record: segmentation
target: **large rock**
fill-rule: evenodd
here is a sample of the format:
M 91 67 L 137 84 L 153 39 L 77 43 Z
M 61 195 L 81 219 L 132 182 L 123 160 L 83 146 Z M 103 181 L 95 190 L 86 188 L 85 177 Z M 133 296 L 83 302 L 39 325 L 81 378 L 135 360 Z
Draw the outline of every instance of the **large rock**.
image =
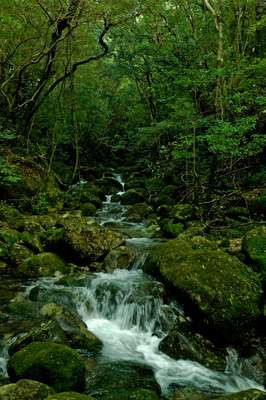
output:
M 42 319 L 40 324 L 32 329 L 22 333 L 16 337 L 15 341 L 13 341 L 9 349 L 10 356 L 33 342 L 48 341 L 52 341 L 61 344 L 63 344 L 75 349 L 81 349 L 91 354 L 97 354 L 102 348 L 102 343 L 95 335 L 88 331 L 86 325 L 79 317 L 79 316 L 61 306 L 54 303 L 50 303 L 43 306 L 40 310 L 39 314 Z
M 226 362 L 225 355 L 219 353 L 213 344 L 208 340 L 201 335 L 188 330 L 184 332 L 180 331 L 179 326 L 174 326 L 170 331 L 166 337 L 160 342 L 159 349 L 160 350 L 168 355 L 172 358 L 177 359 L 187 359 L 201 363 L 207 367 L 215 370 L 224 371 L 226 366 Z
M 22 379 L 15 383 L 10 384 L 6 385 L 0 387 L 0 399 L 3 400 L 43 400 L 47 398 L 47 396 L 52 395 L 53 391 L 50 387 L 45 384 L 35 381 L 26 379 Z
M 124 243 L 123 237 L 119 234 L 103 227 L 93 220 L 85 217 L 68 216 L 61 218 L 58 222 L 58 228 L 50 229 L 47 234 L 46 243 L 47 248 L 57 253 L 67 260 L 83 264 L 100 260 L 106 256 L 111 250 L 116 248 Z
M 134 399 L 134 397 L 130 397 L 129 394 L 137 390 L 144 389 L 148 391 L 152 391 L 154 393 L 160 394 L 160 388 L 154 377 L 153 371 L 147 366 L 129 362 L 109 363 L 105 362 L 97 365 L 88 372 L 86 384 L 86 393 L 99 398 L 118 400 Z M 138 400 L 147 399 L 143 397 L 137 397 Z M 151 396 L 150 400 L 154 400 Z M 126 397 L 126 392 L 129 396 Z
M 72 186 L 69 191 L 65 195 L 65 200 L 64 198 L 65 207 L 72 209 L 78 209 L 81 203 L 92 203 L 95 207 L 99 208 L 104 200 L 105 196 L 103 192 L 92 183 L 90 182 L 82 181 L 77 184 Z
M 23 227 L 24 221 L 23 215 L 14 207 L 8 205 L 4 203 L 0 203 L 0 221 L 6 222 L 10 226 L 15 229 L 19 229 Z
M 247 233 L 242 244 L 242 248 L 244 252 L 248 258 L 254 265 L 261 274 L 265 283 L 266 281 L 266 226 L 262 226 L 253 229 L 248 232 Z
M 58 272 L 63 274 L 69 271 L 67 264 L 57 255 L 52 253 L 46 252 L 47 253 L 42 253 L 32 256 L 28 258 L 22 263 L 21 263 L 17 269 L 17 274 L 24 277 L 30 278 L 45 277 L 52 276 Z
M 133 189 L 130 189 L 121 196 L 121 203 L 124 205 L 133 205 L 137 203 L 141 203 L 144 202 L 146 197 L 147 197 L 147 194 L 145 190 L 141 188 L 137 188 Z
M 116 249 L 111 250 L 111 251 L 106 257 L 104 261 L 103 266 L 104 271 L 109 272 L 111 272 L 117 269 L 129 268 L 132 264 L 134 260 L 135 255 L 133 251 L 128 247 L 124 246 L 121 246 Z
M 58 392 L 71 390 L 82 391 L 85 383 L 85 367 L 82 357 L 74 350 L 66 346 L 49 342 L 34 342 L 13 355 L 8 362 L 8 371 L 11 381 L 16 381 L 19 379 L 33 379 L 47 384 Z
M 261 284 L 259 276 L 236 258 L 220 250 L 216 250 L 206 244 L 207 240 L 190 240 L 174 239 L 153 249 L 152 253 L 147 259 L 144 265 L 144 271 L 162 277 L 165 282 L 172 290 L 172 294 L 185 304 L 188 311 L 194 316 L 196 320 L 213 332 L 221 339 L 231 341 L 240 337 L 246 329 L 250 329 L 257 321 L 260 315 L 261 290 Z
M 141 222 L 147 218 L 153 211 L 152 207 L 144 203 L 137 203 L 129 208 L 124 215 L 128 221 L 133 222 Z

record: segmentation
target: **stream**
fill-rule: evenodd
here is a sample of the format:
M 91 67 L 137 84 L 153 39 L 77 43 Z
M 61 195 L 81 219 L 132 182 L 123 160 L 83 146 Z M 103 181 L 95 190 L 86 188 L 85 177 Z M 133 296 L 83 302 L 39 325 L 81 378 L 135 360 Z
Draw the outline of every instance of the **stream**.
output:
M 224 373 L 211 370 L 196 362 L 182 359 L 176 361 L 158 350 L 160 341 L 165 337 L 177 313 L 182 313 L 181 309 L 176 303 L 164 304 L 163 295 L 164 289 L 163 285 L 147 275 L 140 269 L 150 248 L 155 245 L 156 240 L 145 237 L 145 223 L 130 223 L 123 217 L 126 207 L 112 201 L 112 196 L 108 194 L 102 208 L 97 215 L 98 221 L 105 226 L 128 234 L 127 246 L 131 247 L 136 255 L 134 263 L 127 269 L 116 270 L 112 273 L 99 273 L 91 274 L 86 283 L 71 287 L 58 284 L 56 279 L 41 279 L 33 284 L 51 290 L 69 292 L 78 313 L 86 324 L 89 330 L 102 340 L 104 346 L 100 358 L 114 362 L 127 361 L 140 363 L 151 367 L 164 395 L 168 393 L 170 386 L 183 387 L 189 386 L 204 392 L 216 394 L 223 393 L 233 393 L 253 388 L 264 390 L 264 388 L 256 382 L 241 375 L 241 370 L 236 361 L 237 357 L 234 351 L 228 351 L 227 366 Z M 0 374 L 5 372 L 6 354 L 0 353 Z M 114 175 L 115 179 L 121 183 L 121 195 L 125 190 L 125 186 L 120 175 Z M 33 285 L 27 288 L 28 293 Z

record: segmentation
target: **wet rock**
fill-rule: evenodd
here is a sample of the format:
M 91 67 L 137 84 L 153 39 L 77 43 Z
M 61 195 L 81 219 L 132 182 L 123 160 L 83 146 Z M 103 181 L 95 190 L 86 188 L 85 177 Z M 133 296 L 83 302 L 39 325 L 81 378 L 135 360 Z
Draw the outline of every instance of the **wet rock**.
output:
M 8 362 L 8 371 L 11 381 L 16 381 L 23 378 L 36 380 L 47 384 L 58 392 L 71 390 L 82 391 L 85 383 L 85 367 L 81 356 L 74 350 L 66 346 L 49 342 L 36 342 L 32 343 L 13 355 Z
M 53 393 L 53 391 L 50 387 L 45 384 L 32 380 L 26 379 L 22 379 L 15 383 L 2 386 L 0 386 L 0 399 L 3 400 L 43 400 Z
M 175 327 L 171 329 L 167 336 L 160 342 L 159 349 L 166 354 L 175 359 L 187 359 L 198 362 L 206 366 L 206 367 L 221 371 L 224 371 L 226 366 L 226 359 L 224 354 L 219 353 L 215 347 L 210 341 L 206 339 L 201 335 L 185 329 L 185 332 L 180 331 L 179 326 Z
M 63 274 L 69 272 L 69 269 L 67 265 L 60 257 L 55 254 L 46 252 L 31 256 L 21 263 L 17 269 L 16 273 L 21 276 L 29 278 L 46 277 L 55 275 L 57 273 Z
M 243 251 L 251 262 L 253 263 L 257 270 L 262 276 L 265 283 L 266 281 L 266 226 L 261 226 L 248 231 L 243 241 L 242 247 Z
M 121 196 L 121 204 L 126 205 L 133 205 L 137 203 L 142 203 L 144 202 L 146 197 L 147 197 L 147 194 L 145 190 L 141 188 L 137 188 L 133 189 L 130 189 Z
M 67 310 L 63 307 L 53 303 L 49 303 L 42 307 L 39 314 L 45 319 L 40 326 L 22 334 L 11 344 L 9 351 L 11 355 L 20 350 L 24 347 L 33 342 L 50 341 L 66 345 L 75 349 L 81 349 L 91 354 L 97 354 L 102 348 L 102 342 L 97 337 L 87 330 L 85 323 L 75 314 Z
M 40 313 L 45 317 L 50 319 L 51 318 L 55 320 L 63 331 L 68 341 L 69 346 L 73 348 L 83 349 L 92 354 L 95 354 L 101 351 L 103 345 L 101 341 L 92 333 L 88 331 L 85 324 L 78 315 L 64 308 L 54 304 L 47 304 L 41 309 Z
M 117 181 L 114 177 L 104 177 L 98 181 L 98 183 L 103 193 L 111 195 L 122 191 L 122 187 L 121 183 Z
M 133 222 L 141 222 L 147 218 L 153 211 L 152 207 L 144 203 L 137 203 L 129 208 L 124 215 L 128 221 Z
M 62 393 L 57 393 L 50 396 L 46 399 L 44 400 L 93 400 L 93 398 L 91 396 L 85 395 L 75 392 L 60 392 Z
M 17 335 L 15 341 L 13 341 L 9 348 L 9 352 L 10 356 L 21 350 L 28 345 L 34 342 L 48 341 L 52 341 L 61 344 L 67 345 L 69 344 L 64 332 L 56 321 L 50 321 L 46 322 L 42 322 L 40 326 L 36 326 L 31 330 L 21 333 Z
M 84 217 L 68 216 L 62 217 L 58 223 L 60 226 L 59 230 L 55 231 L 51 230 L 47 233 L 46 244 L 47 248 L 55 251 L 65 259 L 80 264 L 97 261 L 107 255 L 109 251 L 116 248 L 124 243 L 124 239 L 120 234 L 107 229 L 98 224 L 95 220 Z
M 244 391 L 238 393 L 222 396 L 215 399 L 217 400 L 266 400 L 266 392 L 258 391 L 260 390 L 251 389 L 250 390 Z
M 111 272 L 118 268 L 119 269 L 125 268 L 129 268 L 132 264 L 134 260 L 134 252 L 129 248 L 125 246 L 121 246 L 116 249 L 111 250 L 109 254 L 105 257 L 103 264 L 103 270 L 107 272 Z
M 58 288 L 57 286 L 51 287 L 44 287 L 39 285 L 32 288 L 29 293 L 29 299 L 37 304 L 40 304 L 42 308 L 42 306 L 49 303 L 53 303 L 57 304 L 61 306 L 63 305 L 71 310 L 75 310 L 76 308 L 71 288 Z
M 188 311 L 200 324 L 215 332 L 217 336 L 230 342 L 240 337 L 246 329 L 250 330 L 258 320 L 261 314 L 260 309 L 261 295 L 262 291 L 259 276 L 236 258 L 222 251 L 204 247 L 187 240 L 175 239 L 155 247 L 143 266 L 145 271 L 157 276 L 161 276 L 172 290 L 172 294 L 184 303 Z
M 94 275 L 87 272 L 74 272 L 63 277 L 59 280 L 57 282 L 58 285 L 61 285 L 71 287 L 88 287 L 94 277 Z
M 160 394 L 160 388 L 154 377 L 152 370 L 146 366 L 129 362 L 117 362 L 113 363 L 109 362 L 110 363 L 100 363 L 89 371 L 87 376 L 85 392 L 96 398 L 104 398 L 123 399 L 126 397 L 115 397 L 116 393 L 122 390 L 124 393 L 129 392 L 129 393 L 135 390 L 144 389 L 155 392 L 156 394 Z

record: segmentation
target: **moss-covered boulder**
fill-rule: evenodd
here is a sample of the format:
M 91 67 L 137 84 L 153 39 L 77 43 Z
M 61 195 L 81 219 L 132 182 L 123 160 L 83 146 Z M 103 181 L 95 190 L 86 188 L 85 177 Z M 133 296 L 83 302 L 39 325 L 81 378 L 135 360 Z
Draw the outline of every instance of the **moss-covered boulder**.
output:
M 251 389 L 249 390 L 248 390 L 240 392 L 233 394 L 222 396 L 215 399 L 217 400 L 266 400 L 266 392 L 263 392 L 255 389 Z
M 80 217 L 67 215 L 58 220 L 58 228 L 52 229 L 47 232 L 46 241 L 46 247 L 51 250 L 62 256 L 63 258 L 78 264 L 82 264 L 97 261 L 107 255 L 111 250 L 116 248 L 124 243 L 123 237 L 119 234 L 113 231 L 107 229 L 98 224 L 95 220 L 85 217 Z
M 114 194 L 118 192 L 121 192 L 123 188 L 122 187 L 121 183 L 114 177 L 110 176 L 109 178 L 108 176 L 101 179 L 97 182 L 100 187 L 102 192 L 109 195 Z
M 200 324 L 215 332 L 218 337 L 231 341 L 238 338 L 257 321 L 261 314 L 260 307 L 262 289 L 259 276 L 236 258 L 220 250 L 216 250 L 205 246 L 192 240 L 175 239 L 155 247 L 143 266 L 145 271 L 157 276 L 161 276 L 164 281 L 172 290 L 172 294 L 185 305 L 189 313 L 191 313 Z
M 105 196 L 101 189 L 94 185 L 93 181 L 91 182 L 82 181 L 77 184 L 72 186 L 69 191 L 65 194 L 64 203 L 66 208 L 74 209 L 78 209 L 82 203 L 92 203 L 96 208 L 100 207 L 105 198 Z
M 82 392 L 85 382 L 85 367 L 82 357 L 74 350 L 66 346 L 49 342 L 36 342 L 32 343 L 13 355 L 8 362 L 8 371 L 11 381 L 16 381 L 19 379 L 33 379 L 47 384 L 52 387 L 55 391 L 59 392 L 72 390 Z
M 22 379 L 18 381 L 18 382 L 6 385 L 0 386 L 0 399 L 3 400 L 43 400 L 53 393 L 53 391 L 50 387 L 45 384 L 32 380 L 26 379 Z
M 14 207 L 6 204 L 7 203 L 1 202 L 0 205 L 0 221 L 5 222 L 14 229 L 20 229 L 23 227 L 24 223 L 24 218 L 22 214 Z
M 124 246 L 121 246 L 116 249 L 111 250 L 104 260 L 103 267 L 104 271 L 109 272 L 111 272 L 118 268 L 118 269 L 129 268 L 132 264 L 134 260 L 135 255 L 133 251 L 128 247 Z
M 20 264 L 17 270 L 17 274 L 24 277 L 30 278 L 45 277 L 52 276 L 56 273 L 60 273 L 63 274 L 69 271 L 68 267 L 64 261 L 60 257 L 52 253 L 47 252 L 41 253 L 27 258 L 24 262 Z
M 256 269 L 262 276 L 265 283 L 266 281 L 266 226 L 261 226 L 248 231 L 243 241 L 242 246 L 243 252 L 247 255 L 248 260 L 252 262 Z
M 164 236 L 167 238 L 175 238 L 179 236 L 184 230 L 184 225 L 181 223 L 175 223 L 173 219 L 167 218 L 166 218 L 162 220 L 161 219 L 160 226 Z
M 12 265 L 18 266 L 22 264 L 26 259 L 30 258 L 35 255 L 34 254 L 32 250 L 22 244 L 16 243 L 9 247 L 9 260 Z
M 176 204 L 172 209 L 170 214 L 172 218 L 173 218 L 178 222 L 184 222 L 193 219 L 195 213 L 194 208 L 192 205 L 188 204 Z
M 101 341 L 92 333 L 87 330 L 85 323 L 81 320 L 79 316 L 61 306 L 54 304 L 46 304 L 40 311 L 41 315 L 49 319 L 53 319 L 59 326 L 64 333 L 67 339 L 69 346 L 73 348 L 83 349 L 92 354 L 95 354 L 101 351 L 103 345 Z
M 44 400 L 92 400 L 94 399 L 90 396 L 82 394 L 75 392 L 60 392 L 62 393 L 58 393 L 51 395 L 46 399 Z
M 128 221 L 133 222 L 141 222 L 147 218 L 153 211 L 152 207 L 148 205 L 145 203 L 137 203 L 129 208 L 124 215 Z
M 146 193 L 145 189 L 141 188 L 136 188 L 134 189 L 130 189 L 121 196 L 121 203 L 124 205 L 133 205 L 137 203 L 142 203 L 144 202 L 146 197 L 147 197 L 147 193 Z
M 94 204 L 88 202 L 86 203 L 81 204 L 80 208 L 82 216 L 94 216 L 96 213 L 97 209 Z

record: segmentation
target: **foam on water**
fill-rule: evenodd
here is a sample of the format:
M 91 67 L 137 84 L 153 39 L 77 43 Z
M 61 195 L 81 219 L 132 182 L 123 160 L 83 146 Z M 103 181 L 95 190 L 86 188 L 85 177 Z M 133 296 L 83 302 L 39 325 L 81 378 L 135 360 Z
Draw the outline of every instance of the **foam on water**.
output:
M 211 370 L 198 363 L 188 360 L 174 360 L 159 351 L 159 344 L 163 336 L 167 333 L 164 329 L 165 323 L 165 316 L 163 312 L 163 304 L 161 299 L 153 297 L 148 293 L 139 299 L 138 295 L 134 298 L 134 292 L 139 284 L 143 284 L 147 278 L 141 271 L 116 270 L 113 274 L 99 273 L 92 282 L 91 287 L 83 290 L 83 296 L 77 296 L 76 301 L 78 310 L 89 330 L 101 339 L 104 345 L 103 350 L 103 356 L 113 361 L 124 360 L 143 363 L 153 368 L 157 380 L 164 394 L 172 383 L 179 386 L 192 386 L 204 392 L 219 393 L 232 393 L 253 388 L 264 390 L 263 386 L 250 379 L 240 375 L 236 369 L 232 372 L 229 367 L 224 373 Z M 160 337 L 154 335 L 158 330 L 158 326 L 161 333 Z M 228 363 L 233 362 L 229 356 Z M 90 307 L 85 306 L 89 303 Z

